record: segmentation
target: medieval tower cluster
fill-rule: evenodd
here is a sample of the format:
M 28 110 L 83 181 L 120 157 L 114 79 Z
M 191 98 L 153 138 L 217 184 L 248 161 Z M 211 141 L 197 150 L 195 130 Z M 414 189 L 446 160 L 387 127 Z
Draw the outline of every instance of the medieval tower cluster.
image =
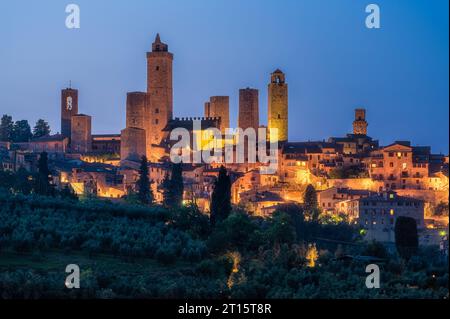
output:
M 128 92 L 126 100 L 126 127 L 122 130 L 120 135 L 92 136 L 92 118 L 87 115 L 78 113 L 78 90 L 70 88 L 61 91 L 61 135 L 69 140 L 70 150 L 77 153 L 87 153 L 96 150 L 120 151 L 120 157 L 122 161 L 138 161 L 145 155 L 150 162 L 157 162 L 167 155 L 168 139 L 168 132 L 176 127 L 192 128 L 193 120 L 200 119 L 202 129 L 207 129 L 211 124 L 225 134 L 225 129 L 230 128 L 230 96 L 211 96 L 204 106 L 204 117 L 198 118 L 185 118 L 181 119 L 173 117 L 173 54 L 169 52 L 168 45 L 161 41 L 158 33 L 150 50 L 147 54 L 147 92 Z M 267 138 L 274 142 L 279 142 L 281 146 L 288 141 L 288 86 L 284 73 L 278 69 L 271 74 L 268 86 L 268 101 Z M 239 89 L 238 120 L 237 127 L 243 130 L 254 129 L 256 133 L 261 126 L 259 119 L 259 90 L 254 88 Z M 353 135 L 367 136 L 366 110 L 361 108 L 355 110 L 355 119 L 353 123 Z M 104 146 L 105 138 L 110 145 Z
M 156 162 L 164 156 L 161 145 L 164 139 L 165 130 L 173 120 L 173 73 L 172 69 L 173 61 L 173 54 L 168 51 L 168 45 L 162 42 L 158 33 L 152 47 L 152 51 L 147 53 L 147 92 L 132 92 L 127 94 L 126 111 L 126 127 L 121 133 L 121 159 L 135 161 L 146 155 L 149 160 Z M 269 86 L 269 105 L 268 127 L 278 129 L 278 141 L 285 143 L 288 139 L 288 92 L 284 74 L 279 69 L 272 74 Z M 252 128 L 257 132 L 260 126 L 259 119 L 259 90 L 250 88 L 239 90 L 239 103 L 238 126 L 244 130 Z M 219 119 L 219 128 L 224 135 L 226 128 L 230 128 L 230 96 L 212 96 L 204 106 L 204 119 Z
M 164 129 L 173 116 L 173 101 L 172 74 L 173 54 L 168 51 L 168 45 L 161 42 L 159 33 L 152 45 L 152 51 L 147 53 L 147 92 L 132 92 L 127 94 L 126 113 L 126 127 L 121 133 L 121 159 L 138 160 L 142 155 L 146 155 L 149 160 L 157 160 L 155 147 L 159 145 L 162 141 Z

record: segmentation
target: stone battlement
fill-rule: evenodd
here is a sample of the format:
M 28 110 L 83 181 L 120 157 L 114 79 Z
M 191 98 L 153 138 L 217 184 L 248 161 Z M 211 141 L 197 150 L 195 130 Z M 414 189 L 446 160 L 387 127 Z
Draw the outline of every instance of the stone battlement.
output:
M 191 122 L 196 120 L 203 121 L 216 121 L 220 120 L 220 117 L 180 117 L 182 118 L 177 117 L 173 120 L 183 122 Z

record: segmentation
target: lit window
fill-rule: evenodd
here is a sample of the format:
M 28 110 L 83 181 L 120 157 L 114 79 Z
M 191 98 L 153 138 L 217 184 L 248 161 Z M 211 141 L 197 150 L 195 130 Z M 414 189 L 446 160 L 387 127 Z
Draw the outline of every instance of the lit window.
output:
M 394 209 L 391 209 L 390 211 L 390 215 L 393 216 L 395 212 L 394 213 Z
M 400 152 L 398 152 L 397 155 L 397 157 L 401 158 L 402 157 L 402 153 Z

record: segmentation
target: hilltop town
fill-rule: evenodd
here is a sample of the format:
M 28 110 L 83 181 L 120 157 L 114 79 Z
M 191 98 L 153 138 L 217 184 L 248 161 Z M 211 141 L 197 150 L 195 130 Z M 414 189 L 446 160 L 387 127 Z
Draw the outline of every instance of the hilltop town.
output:
M 208 212 L 213 186 L 221 165 L 225 166 L 232 179 L 232 203 L 243 207 L 251 214 L 268 218 L 281 204 L 302 202 L 305 188 L 311 184 L 318 192 L 318 201 L 321 212 L 335 218 L 343 216 L 351 223 L 358 224 L 367 230 L 367 238 L 390 242 L 394 241 L 393 227 L 398 216 L 409 216 L 415 219 L 420 230 L 422 243 L 437 243 L 448 224 L 448 216 L 437 216 L 433 213 L 440 204 L 448 205 L 449 178 L 448 171 L 449 156 L 433 153 L 429 146 L 415 146 L 409 141 L 394 141 L 389 145 L 380 145 L 378 141 L 369 136 L 367 111 L 363 108 L 356 109 L 354 115 L 353 132 L 321 141 L 289 141 L 288 136 L 288 86 L 285 74 L 277 68 L 268 78 L 268 97 L 267 141 L 271 141 L 276 130 L 278 169 L 274 174 L 261 174 L 259 163 L 225 163 L 224 159 L 208 164 L 183 164 L 184 203 L 195 202 L 202 211 Z M 119 201 L 136 189 L 141 158 L 147 156 L 152 190 L 158 203 L 162 201 L 160 186 L 170 171 L 170 150 L 173 145 L 169 134 L 174 128 L 185 128 L 193 134 L 194 121 L 200 121 L 202 130 L 213 127 L 224 133 L 230 126 L 229 96 L 213 96 L 205 103 L 203 116 L 180 118 L 173 115 L 172 63 L 174 56 L 158 34 L 147 57 L 147 92 L 127 92 L 126 110 L 126 127 L 118 134 L 92 135 L 92 117 L 82 113 L 78 101 L 78 90 L 69 87 L 61 91 L 61 133 L 32 139 L 24 142 L 0 141 L 0 165 L 3 170 L 17 172 L 21 167 L 31 172 L 35 171 L 40 154 L 45 151 L 48 155 L 53 184 L 60 189 L 68 185 L 78 196 L 91 196 Z M 259 121 L 259 90 L 252 88 L 244 88 L 239 91 L 238 127 L 244 130 L 265 128 Z

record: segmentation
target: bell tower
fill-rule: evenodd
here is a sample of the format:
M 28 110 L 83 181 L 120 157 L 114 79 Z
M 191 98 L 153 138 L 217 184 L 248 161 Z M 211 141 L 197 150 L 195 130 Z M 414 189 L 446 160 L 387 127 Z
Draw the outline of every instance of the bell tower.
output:
M 148 106 L 146 110 L 147 113 L 145 117 L 148 119 L 145 125 L 147 140 L 147 144 L 150 149 L 152 144 L 159 145 L 162 140 L 162 132 L 168 122 L 173 116 L 173 99 L 172 74 L 173 54 L 168 51 L 168 45 L 162 42 L 158 33 L 152 46 L 152 51 L 147 53 L 147 92 Z
M 353 134 L 358 135 L 367 135 L 367 130 L 368 124 L 366 120 L 366 110 L 364 109 L 356 109 L 355 112 L 355 119 L 353 123 Z
M 271 80 L 268 86 L 268 124 L 269 134 L 272 140 L 273 138 L 272 132 L 273 127 L 278 129 L 278 142 L 286 142 L 288 139 L 288 86 L 285 80 L 285 74 L 281 70 L 277 69 L 271 75 Z
M 61 134 L 66 137 L 71 137 L 71 121 L 73 116 L 78 114 L 78 90 L 70 88 L 66 88 L 61 91 Z

